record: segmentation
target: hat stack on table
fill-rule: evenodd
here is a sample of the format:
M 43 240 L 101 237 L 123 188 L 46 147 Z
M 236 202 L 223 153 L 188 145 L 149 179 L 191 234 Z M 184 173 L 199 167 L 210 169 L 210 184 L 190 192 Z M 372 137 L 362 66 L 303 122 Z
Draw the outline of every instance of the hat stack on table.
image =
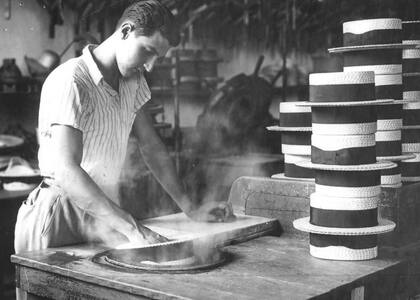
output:
M 408 102 L 404 104 L 403 111 L 403 126 L 402 134 L 403 152 L 412 152 L 416 157 L 401 161 L 402 177 L 402 182 L 407 183 L 420 182 L 420 49 L 403 49 L 403 99 Z M 420 21 L 403 21 L 403 44 L 418 46 L 420 45 Z
M 343 47 L 328 49 L 333 53 L 342 53 L 344 57 L 344 71 L 373 71 L 375 75 L 375 96 L 377 100 L 390 99 L 395 101 L 377 107 L 377 121 L 376 144 L 377 159 L 397 162 L 396 168 L 381 170 L 381 186 L 395 188 L 401 187 L 401 161 L 405 159 L 413 159 L 413 154 L 402 153 L 403 104 L 408 101 L 403 101 L 402 53 L 404 49 L 412 48 L 414 46 L 402 43 L 403 32 L 401 19 L 393 18 L 380 18 L 343 22 Z
M 282 143 L 282 151 L 284 155 L 284 173 L 272 175 L 272 178 L 282 179 L 305 180 L 313 180 L 314 176 L 313 170 L 299 166 L 295 163 L 303 161 L 309 162 L 311 153 L 311 107 L 296 106 L 297 102 L 282 102 L 279 106 L 279 126 L 271 126 L 266 129 L 273 131 L 281 131 Z
M 298 165 L 315 169 L 315 192 L 310 197 L 310 217 L 295 220 L 292 225 L 299 230 L 309 232 L 310 242 L 310 254 L 318 258 L 338 260 L 362 260 L 375 258 L 377 254 L 377 235 L 394 230 L 395 222 L 378 218 L 378 206 L 380 191 L 380 170 L 396 167 L 393 162 L 377 162 L 375 142 L 376 124 L 375 106 L 389 101 L 375 99 L 375 81 L 374 72 L 339 72 L 310 74 L 310 102 L 300 104 L 312 107 L 312 140 L 311 163 L 298 163 Z

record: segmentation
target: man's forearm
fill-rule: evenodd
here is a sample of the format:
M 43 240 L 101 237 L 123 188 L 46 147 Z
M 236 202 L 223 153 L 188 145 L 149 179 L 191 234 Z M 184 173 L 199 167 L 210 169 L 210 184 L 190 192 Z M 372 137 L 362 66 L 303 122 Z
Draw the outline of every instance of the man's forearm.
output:
M 59 185 L 69 196 L 76 205 L 93 217 L 103 221 L 111 226 L 112 228 L 125 234 L 136 229 L 128 221 L 128 214 L 125 212 L 108 198 L 92 179 L 80 166 L 69 164 L 61 167 L 56 173 L 54 177 Z
M 170 156 L 165 146 L 158 135 L 155 132 L 149 135 L 147 143 L 140 143 L 139 147 L 145 162 L 155 177 L 165 190 L 184 212 L 191 209 L 191 204 L 188 198 L 185 194 L 181 181 L 180 181 L 175 168 L 173 160 Z

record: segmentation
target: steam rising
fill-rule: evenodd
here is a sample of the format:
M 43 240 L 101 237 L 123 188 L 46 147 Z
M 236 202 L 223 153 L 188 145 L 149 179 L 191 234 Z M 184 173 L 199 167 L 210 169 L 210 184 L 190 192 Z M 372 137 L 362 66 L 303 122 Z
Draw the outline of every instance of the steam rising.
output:
M 268 176 L 267 171 L 263 169 L 263 156 L 254 153 L 275 153 L 278 148 L 279 140 L 272 141 L 272 137 L 265 127 L 271 125 L 275 122 L 268 111 L 272 98 L 272 85 L 254 74 L 249 76 L 241 74 L 231 79 L 212 96 L 211 100 L 198 118 L 197 125 L 192 134 L 188 135 L 184 134 L 184 150 L 181 156 L 181 168 L 180 172 L 187 192 L 197 207 L 209 202 L 227 201 L 231 184 L 237 178 L 241 176 L 259 175 Z M 179 212 L 179 209 L 151 176 L 143 162 L 134 137 L 130 139 L 126 161 L 121 179 L 121 206 L 139 219 L 147 218 Z M 161 257 L 147 257 L 152 261 L 166 261 L 176 259 L 184 259 L 192 255 L 196 256 L 200 261 L 209 261 L 216 252 L 214 246 L 223 244 L 228 236 L 202 238 L 206 226 L 200 223 L 191 221 L 191 226 L 194 232 L 200 232 L 200 238 L 194 242 L 193 246 L 179 247 L 174 251 L 166 253 L 160 252 Z M 138 251 L 128 252 L 126 259 L 139 260 Z M 108 235 L 113 238 L 106 242 L 115 245 L 114 235 Z M 178 224 L 173 224 L 174 231 L 178 228 Z M 197 238 L 191 234 L 188 238 Z M 96 230 L 102 230 L 96 226 Z

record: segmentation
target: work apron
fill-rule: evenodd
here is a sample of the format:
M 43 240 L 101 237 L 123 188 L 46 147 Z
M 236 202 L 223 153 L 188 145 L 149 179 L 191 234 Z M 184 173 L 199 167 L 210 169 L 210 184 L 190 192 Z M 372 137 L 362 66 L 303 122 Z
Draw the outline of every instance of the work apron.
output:
M 48 183 L 44 180 L 28 197 L 22 204 L 19 210 L 15 230 L 15 253 L 30 251 L 81 243 L 92 242 L 101 242 L 111 245 L 124 243 L 128 241 L 122 234 L 111 228 L 104 222 L 99 221 L 88 214 L 71 200 L 62 189 Z

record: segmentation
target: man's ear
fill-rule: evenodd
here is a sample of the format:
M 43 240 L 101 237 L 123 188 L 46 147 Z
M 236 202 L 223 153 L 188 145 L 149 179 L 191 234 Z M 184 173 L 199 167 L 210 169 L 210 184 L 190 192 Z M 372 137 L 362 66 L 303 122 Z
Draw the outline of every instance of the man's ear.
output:
M 122 24 L 120 28 L 121 34 L 122 39 L 126 39 L 131 31 L 135 28 L 134 27 L 132 24 L 128 23 L 123 23 L 125 24 Z

